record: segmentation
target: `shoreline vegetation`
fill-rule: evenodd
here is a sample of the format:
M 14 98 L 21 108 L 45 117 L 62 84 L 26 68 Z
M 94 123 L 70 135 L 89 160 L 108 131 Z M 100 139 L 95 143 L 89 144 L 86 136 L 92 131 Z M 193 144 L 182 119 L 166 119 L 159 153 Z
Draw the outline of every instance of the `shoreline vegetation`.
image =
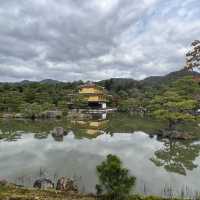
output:
M 184 69 L 180 71 L 174 72 L 162 77 L 150 77 L 141 81 L 136 81 L 132 79 L 113 79 L 97 82 L 96 84 L 104 87 L 111 96 L 108 102 L 108 108 L 117 108 L 118 112 L 131 114 L 145 119 L 146 118 L 160 121 L 166 124 L 165 128 L 163 128 L 157 131 L 157 135 L 165 137 L 170 137 L 176 139 L 192 139 L 196 138 L 190 132 L 179 129 L 185 125 L 194 126 L 196 130 L 200 123 L 200 115 L 199 111 L 200 103 L 200 88 L 199 83 L 195 81 L 194 76 L 199 76 L 199 73 L 195 72 L 190 72 Z M 78 93 L 78 89 L 84 83 L 81 81 L 70 83 L 48 81 L 42 82 L 31 82 L 26 81 L 19 83 L 0 83 L 0 118 L 19 118 L 33 119 L 68 118 L 81 116 L 88 108 L 87 104 L 84 100 Z
M 17 186 L 13 184 L 4 185 L 4 186 L 0 184 L 0 199 L 3 200 L 53 200 L 103 200 L 109 200 L 111 199 L 105 197 L 103 198 L 99 198 L 98 196 L 90 194 L 75 194 L 70 192 L 58 191 L 54 189 L 45 189 L 47 190 L 42 189 L 40 190 L 32 188 L 25 188 Z M 170 197 L 170 198 L 165 197 L 153 196 L 145 196 L 137 194 L 133 195 L 135 194 L 129 196 L 128 200 L 181 200 L 181 198 Z M 198 198 L 195 199 L 198 200 Z M 118 200 L 120 199 L 115 199 Z
M 112 200 L 109 198 L 105 197 L 100 198 L 100 197 L 93 194 L 86 194 L 78 193 L 78 194 L 68 191 L 69 192 L 54 190 L 56 189 L 42 189 L 40 190 L 32 188 L 28 188 L 17 186 L 13 184 L 10 183 L 6 185 L 0 185 L 0 199 L 3 200 L 54 200 Z M 129 196 L 128 200 L 179 200 L 188 199 L 188 200 L 191 198 L 186 198 L 166 197 L 156 196 L 152 195 L 146 196 L 138 194 L 134 194 Z M 199 200 L 198 195 L 197 197 L 192 199 Z M 120 200 L 118 199 L 112 199 L 115 200 Z

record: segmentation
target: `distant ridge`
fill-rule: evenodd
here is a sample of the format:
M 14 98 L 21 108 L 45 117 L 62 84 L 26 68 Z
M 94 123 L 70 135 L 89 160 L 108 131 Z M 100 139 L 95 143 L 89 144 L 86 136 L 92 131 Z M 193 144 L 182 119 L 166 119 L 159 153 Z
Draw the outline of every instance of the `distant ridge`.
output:
M 145 87 L 159 87 L 163 85 L 167 85 L 174 81 L 175 81 L 186 76 L 191 76 L 200 75 L 199 73 L 195 72 L 191 72 L 187 70 L 183 69 L 182 70 L 176 71 L 163 76 L 152 76 L 139 81 L 133 79 L 127 78 L 113 78 L 105 80 L 98 82 L 101 86 L 103 86 L 108 90 L 114 90 L 114 91 L 131 89 Z
M 11 84 L 14 85 L 12 84 L 23 85 L 29 85 L 34 83 L 38 83 L 45 84 L 53 85 L 61 83 L 64 83 L 62 82 L 57 80 L 49 79 L 43 79 L 45 80 L 38 81 L 34 81 L 24 80 L 20 82 L 13 82 L 15 83 L 7 82 L 3 82 L 0 84 Z
M 113 84 L 115 88 L 116 87 L 120 87 L 124 88 L 128 87 L 128 88 L 132 87 L 145 86 L 155 87 L 160 85 L 162 84 L 166 84 L 170 82 L 181 78 L 185 76 L 194 75 L 200 75 L 198 72 L 194 72 L 183 69 L 182 70 L 176 71 L 163 76 L 151 76 L 139 81 L 129 78 L 113 78 L 96 82 L 96 83 L 105 87 L 109 89 L 108 87 L 112 88 Z M 43 79 L 45 80 L 38 81 L 34 81 L 24 80 L 20 82 L 11 83 L 7 82 L 3 82 L 0 84 L 9 84 L 14 85 L 12 84 L 23 85 L 28 85 L 34 83 L 38 83 L 45 84 L 54 85 L 62 83 L 69 83 L 71 82 L 64 82 L 52 79 Z M 78 83 L 79 82 L 75 81 L 71 83 Z
M 41 81 L 40 82 L 40 83 L 49 84 L 54 84 L 63 83 L 61 81 L 50 79 L 45 79 Z
M 145 85 L 154 86 L 156 86 L 157 85 L 169 83 L 169 82 L 177 80 L 183 77 L 193 75 L 191 76 L 198 75 L 200 74 L 197 72 L 191 71 L 185 70 L 187 69 L 183 69 L 178 71 L 172 72 L 164 76 L 154 76 L 148 77 L 143 80 L 142 80 L 139 82 Z
M 20 82 L 17 82 L 22 85 L 27 85 L 28 84 L 35 83 L 33 81 L 25 80 L 24 80 Z

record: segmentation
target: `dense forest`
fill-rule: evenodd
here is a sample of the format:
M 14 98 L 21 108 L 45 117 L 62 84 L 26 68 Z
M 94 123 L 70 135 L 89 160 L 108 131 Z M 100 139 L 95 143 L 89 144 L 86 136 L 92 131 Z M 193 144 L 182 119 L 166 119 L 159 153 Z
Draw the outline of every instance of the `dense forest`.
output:
M 112 107 L 117 107 L 120 112 L 133 112 L 142 115 L 150 115 L 154 117 L 168 121 L 171 128 L 177 121 L 192 121 L 197 119 L 196 112 L 199 108 L 200 94 L 200 87 L 198 82 L 194 81 L 193 76 L 199 76 L 199 74 L 195 72 L 189 72 L 186 70 L 176 71 L 165 76 L 149 77 L 141 81 L 137 81 L 132 79 L 115 78 L 98 82 L 96 84 L 100 85 L 105 87 L 108 93 L 112 95 L 109 104 Z M 57 109 L 62 111 L 66 114 L 71 105 L 76 108 L 87 106 L 82 99 L 77 95 L 79 86 L 84 83 L 80 81 L 69 83 L 50 80 L 44 80 L 40 82 L 23 81 L 18 83 L 0 83 L 0 113 L 23 113 L 28 115 L 32 115 L 35 113 L 40 113 L 49 110 Z

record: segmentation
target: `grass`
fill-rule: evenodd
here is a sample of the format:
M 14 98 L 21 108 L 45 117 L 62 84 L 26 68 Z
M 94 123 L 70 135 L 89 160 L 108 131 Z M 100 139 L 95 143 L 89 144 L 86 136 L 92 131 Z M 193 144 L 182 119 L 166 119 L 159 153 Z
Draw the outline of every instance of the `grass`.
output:
M 79 194 L 78 194 L 71 192 L 65 192 L 57 191 L 53 189 L 49 190 L 42 190 L 30 188 L 15 187 L 17 186 L 10 184 L 8 185 L 0 185 L 0 200 L 112 200 L 105 197 L 102 197 L 104 198 L 98 197 L 98 198 L 93 195 Z M 182 199 L 172 198 L 165 198 L 157 196 L 145 196 L 134 194 L 136 195 L 132 195 L 127 199 L 130 200 L 180 200 Z M 121 199 L 117 199 L 115 200 L 119 200 Z M 114 200 L 116 199 L 111 199 Z
M 15 186 L 9 185 L 11 186 L 0 186 L 0 200 L 93 200 L 96 198 L 86 195 L 77 194 L 68 192 L 69 193 L 53 190 L 41 190 L 35 189 L 29 188 L 31 189 L 25 188 L 20 188 Z

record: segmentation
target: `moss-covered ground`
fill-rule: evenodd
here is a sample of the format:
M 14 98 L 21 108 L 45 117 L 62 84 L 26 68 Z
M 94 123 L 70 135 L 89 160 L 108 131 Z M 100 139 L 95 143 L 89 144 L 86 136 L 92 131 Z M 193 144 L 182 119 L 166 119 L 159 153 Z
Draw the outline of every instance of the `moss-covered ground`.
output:
M 57 191 L 52 189 L 50 190 L 42 190 L 30 188 L 27 188 L 17 187 L 13 185 L 5 186 L 0 185 L 0 200 L 111 200 L 109 199 L 96 197 L 92 195 L 76 194 L 77 193 L 65 192 Z M 144 196 L 146 197 L 139 195 L 133 195 L 129 197 L 129 200 L 167 200 L 169 199 L 155 196 Z M 179 199 L 175 199 L 171 198 L 169 200 L 181 200 Z M 121 199 L 116 199 L 119 200 Z

